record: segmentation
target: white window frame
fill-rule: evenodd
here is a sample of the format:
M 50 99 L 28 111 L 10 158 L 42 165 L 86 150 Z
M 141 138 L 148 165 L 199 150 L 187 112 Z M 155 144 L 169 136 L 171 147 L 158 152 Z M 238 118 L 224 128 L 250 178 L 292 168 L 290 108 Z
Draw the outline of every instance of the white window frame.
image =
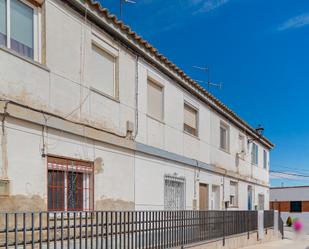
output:
M 258 166 L 258 145 L 256 143 L 252 143 L 251 148 L 251 164 Z M 255 148 L 256 145 L 256 150 Z
M 185 133 L 195 137 L 199 137 L 199 109 L 191 104 L 187 101 L 184 101 L 183 108 L 183 130 Z M 190 132 L 185 130 L 185 124 L 186 126 L 184 118 L 185 112 L 185 106 L 187 106 L 195 111 L 196 111 L 196 126 L 195 130 L 196 130 L 195 134 L 193 134 Z M 191 127 L 192 129 L 194 128 L 192 127 Z
M 229 152 L 230 148 L 230 127 L 225 123 L 221 121 L 220 120 L 219 135 L 219 148 L 224 151 L 227 152 Z M 223 148 L 221 142 L 221 128 L 225 129 L 226 131 L 226 139 L 225 144 L 226 142 L 226 148 Z
M 41 18 L 41 12 L 40 8 L 37 7 L 25 0 L 18 0 L 29 7 L 33 9 L 33 58 L 31 58 L 18 54 L 18 52 L 14 51 L 14 53 L 17 53 L 18 55 L 34 61 L 41 62 L 41 52 L 39 48 L 41 47 L 40 37 L 41 31 L 41 26 L 40 22 Z M 7 38 L 6 43 L 6 47 L 11 50 L 11 28 L 10 30 L 11 22 L 11 7 L 10 9 L 11 4 L 11 0 L 6 0 L 6 34 Z
M 266 150 L 264 148 L 263 151 L 263 168 L 266 169 L 268 168 L 268 154 Z
M 233 185 L 235 186 L 235 195 L 230 195 L 232 194 L 230 192 L 229 199 L 229 206 L 232 207 L 238 207 L 238 182 L 234 181 L 230 181 L 230 189 L 232 184 Z M 231 197 L 233 196 L 234 198 L 234 203 L 231 203 Z
M 95 33 L 92 33 L 91 49 L 93 49 L 92 46 L 94 46 L 101 50 L 109 55 L 114 58 L 114 74 L 113 91 L 113 95 L 111 95 L 90 85 L 90 90 L 96 93 L 111 99 L 115 100 L 119 100 L 119 90 L 118 92 L 119 86 L 118 76 L 119 60 L 119 51 L 111 45 L 99 37 L 99 34 Z
M 180 177 L 168 175 L 164 175 L 164 210 L 174 210 L 172 211 L 179 210 L 184 210 L 186 207 L 186 181 L 184 177 Z M 172 196 L 169 196 L 166 195 L 171 193 L 167 193 L 167 181 L 173 182 L 177 182 L 181 184 L 182 184 L 183 189 L 182 190 L 182 196 L 173 196 L 172 197 L 172 198 L 176 198 L 174 200 L 174 204 L 177 204 L 177 201 L 181 201 L 180 202 L 178 207 L 174 205 L 172 207 L 168 205 L 171 201 L 168 201 L 168 197 Z M 182 197 L 182 200 L 178 200 L 179 197 L 181 198 Z
M 165 100 L 165 92 L 164 85 L 163 85 L 156 80 L 149 76 L 147 78 L 147 115 L 152 118 L 158 121 L 163 122 L 164 122 L 165 113 L 165 109 L 164 107 L 165 103 L 164 98 Z M 159 119 L 151 114 L 149 112 L 148 97 L 149 99 L 148 91 L 149 83 L 154 85 L 160 88 L 161 88 L 162 92 L 162 108 L 161 113 L 162 111 L 161 119 Z

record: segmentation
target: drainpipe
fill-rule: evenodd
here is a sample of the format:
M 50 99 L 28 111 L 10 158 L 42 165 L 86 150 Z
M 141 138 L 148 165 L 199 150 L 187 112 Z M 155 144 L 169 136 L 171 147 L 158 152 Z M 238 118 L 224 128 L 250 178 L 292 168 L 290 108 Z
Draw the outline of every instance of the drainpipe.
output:
M 8 167 L 7 148 L 7 136 L 5 128 L 5 124 L 6 118 L 8 115 L 7 109 L 9 102 L 9 101 L 4 100 L 0 100 L 1 101 L 5 101 L 2 120 L 1 119 L 2 125 L 2 132 L 1 145 L 2 163 L 2 167 L 1 178 L 4 180 L 8 180 L 7 169 L 8 171 Z
M 193 209 L 197 210 L 197 187 L 196 185 L 198 181 L 197 176 L 197 170 L 199 170 L 199 164 L 198 160 L 194 160 L 196 161 L 196 165 L 194 171 L 194 204 L 195 204 L 193 208 Z
M 139 76 L 138 69 L 139 59 L 139 55 L 136 55 L 135 66 L 135 133 L 133 137 L 133 140 L 135 140 L 138 134 L 138 127 L 139 129 L 138 120 L 138 102 L 139 104 L 138 100 L 139 96 L 138 87 Z

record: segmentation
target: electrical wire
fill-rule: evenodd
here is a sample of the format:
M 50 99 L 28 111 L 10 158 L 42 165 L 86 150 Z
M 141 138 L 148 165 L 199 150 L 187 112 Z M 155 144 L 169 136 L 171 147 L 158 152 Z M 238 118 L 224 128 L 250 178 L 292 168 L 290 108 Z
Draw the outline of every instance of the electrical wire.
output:
M 309 175 L 299 174 L 301 173 L 286 172 L 282 171 L 270 170 L 270 173 L 276 173 L 289 176 L 293 176 L 300 177 L 309 178 Z

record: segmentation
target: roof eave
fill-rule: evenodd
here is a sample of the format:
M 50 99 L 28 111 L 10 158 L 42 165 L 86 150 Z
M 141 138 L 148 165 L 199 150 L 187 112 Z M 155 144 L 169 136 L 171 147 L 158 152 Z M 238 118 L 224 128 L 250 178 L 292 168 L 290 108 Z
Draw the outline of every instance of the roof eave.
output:
M 269 149 L 273 149 L 274 145 L 265 137 L 260 135 L 249 125 L 221 102 L 213 96 L 197 83 L 184 73 L 184 72 L 162 55 L 158 53 L 158 51 L 134 32 L 120 21 L 117 20 L 116 16 L 110 15 L 107 9 L 101 7 L 101 6 L 98 2 L 94 2 L 90 0 L 86 0 L 89 4 L 89 6 L 79 0 L 61 0 L 71 5 L 70 6 L 84 16 L 87 14 L 87 18 L 103 29 L 112 36 L 119 40 L 134 52 L 143 57 L 148 62 L 156 67 L 204 102 L 214 109 L 219 113 L 239 127 L 247 132 L 252 137 L 260 141 L 263 145 Z

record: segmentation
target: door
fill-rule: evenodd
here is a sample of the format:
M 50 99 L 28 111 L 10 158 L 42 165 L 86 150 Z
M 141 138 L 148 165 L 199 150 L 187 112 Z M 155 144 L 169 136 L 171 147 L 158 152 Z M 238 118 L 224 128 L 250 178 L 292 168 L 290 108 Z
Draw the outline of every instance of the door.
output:
M 248 210 L 252 210 L 252 186 L 248 186 Z
M 208 210 L 209 205 L 208 198 L 208 186 L 209 185 L 205 184 L 200 183 L 199 186 L 199 210 Z
M 219 210 L 220 208 L 220 187 L 215 185 L 212 185 L 212 202 L 211 209 L 214 210 Z

